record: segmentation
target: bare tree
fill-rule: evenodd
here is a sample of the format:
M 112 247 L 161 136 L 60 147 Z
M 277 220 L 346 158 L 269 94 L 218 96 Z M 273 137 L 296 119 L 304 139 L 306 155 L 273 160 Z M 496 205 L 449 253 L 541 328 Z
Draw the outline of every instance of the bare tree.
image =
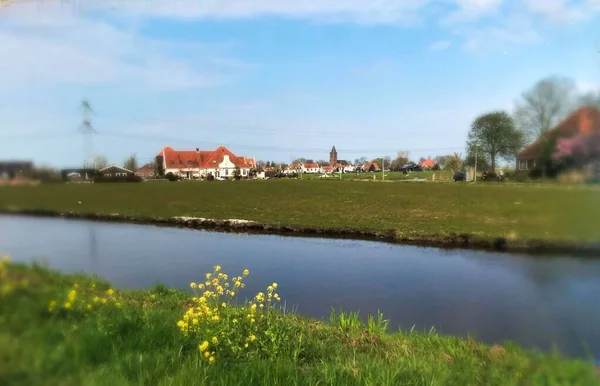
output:
M 98 169 L 102 169 L 108 166 L 108 161 L 106 157 L 102 155 L 99 155 L 94 158 L 93 163 L 94 168 Z
M 516 102 L 514 115 L 517 126 L 524 134 L 528 142 L 534 141 L 540 138 L 546 132 L 557 124 L 560 119 L 564 118 L 573 104 L 575 85 L 571 79 L 555 76 L 551 76 L 538 81 L 532 88 L 526 91 L 521 95 L 521 99 Z
M 581 106 L 588 106 L 595 107 L 599 109 L 600 109 L 600 89 L 598 92 L 594 93 L 595 92 L 591 92 L 581 95 L 578 99 L 577 104 Z
M 135 154 L 133 154 L 126 159 L 124 163 L 124 168 L 130 170 L 134 172 L 136 172 L 138 168 L 137 158 Z

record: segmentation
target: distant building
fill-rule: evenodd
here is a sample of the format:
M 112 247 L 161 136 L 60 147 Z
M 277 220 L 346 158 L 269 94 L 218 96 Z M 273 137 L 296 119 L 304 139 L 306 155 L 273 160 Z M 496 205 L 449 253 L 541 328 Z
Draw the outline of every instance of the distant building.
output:
M 98 172 L 97 170 L 89 168 L 74 168 L 70 169 L 61 169 L 61 178 L 64 180 L 76 182 L 74 181 L 85 181 L 92 180 L 93 178 Z
M 242 177 L 249 177 L 251 169 L 256 169 L 256 162 L 254 158 L 250 158 L 237 156 L 224 146 L 221 146 L 213 151 L 202 151 L 198 148 L 194 151 L 177 151 L 169 147 L 165 147 L 156 157 L 156 161 L 161 167 L 165 174 L 172 173 L 188 179 L 207 177 L 211 175 L 218 178 L 228 178 L 233 177 L 235 170 L 239 169 Z
M 122 177 L 133 176 L 134 172 L 128 169 L 113 164 L 99 170 L 99 174 L 103 177 L 110 177 L 108 178 L 117 177 Z
M 516 160 L 516 170 L 529 170 L 534 169 L 538 166 L 538 162 L 544 150 L 543 142 L 554 137 L 559 138 L 570 138 L 579 134 L 583 134 L 600 131 L 600 111 L 593 107 L 583 107 L 574 112 L 552 129 L 546 132 L 543 137 L 526 148 L 517 155 Z M 550 151 L 554 152 L 555 148 Z
M 0 161 L 0 178 L 7 179 L 13 179 L 18 176 L 26 176 L 30 175 L 33 169 L 33 162 L 29 161 Z
M 330 165 L 336 165 L 338 162 L 338 154 L 335 147 L 334 145 L 330 153 Z
M 135 175 L 145 178 L 151 178 L 156 176 L 155 170 L 154 167 L 150 164 L 146 164 L 139 168 L 135 173 Z
M 422 168 L 427 169 L 431 169 L 435 166 L 435 162 L 434 161 L 430 159 L 427 159 L 423 161 L 418 165 Z

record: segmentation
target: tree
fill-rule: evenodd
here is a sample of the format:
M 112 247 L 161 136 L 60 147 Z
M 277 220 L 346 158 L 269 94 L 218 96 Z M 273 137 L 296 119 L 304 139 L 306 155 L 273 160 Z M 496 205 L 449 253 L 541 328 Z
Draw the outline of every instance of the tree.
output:
M 124 162 L 124 168 L 130 170 L 134 172 L 138 170 L 137 158 L 135 154 L 133 154 L 127 158 Z
M 461 154 L 455 152 L 453 155 L 446 156 L 445 167 L 444 165 L 444 170 L 448 170 L 453 172 L 457 172 L 458 171 L 462 168 L 463 162 L 462 157 L 461 159 Z
M 467 151 L 467 155 L 464 163 L 466 166 L 473 167 L 477 166 L 477 170 L 485 171 L 490 169 L 490 163 L 485 153 L 481 151 L 481 148 L 476 148 L 475 145 L 468 147 Z M 477 157 L 477 162 L 475 161 Z
M 356 164 L 354 165 L 363 165 L 367 162 L 367 158 L 365 157 L 361 157 L 356 159 L 355 159 L 354 163 Z
M 514 121 L 508 113 L 504 111 L 495 111 L 478 116 L 473 122 L 468 136 L 467 145 L 468 150 L 476 145 L 483 154 L 489 160 L 491 171 L 495 171 L 496 163 L 499 158 L 507 160 L 511 160 L 521 148 L 523 144 L 523 133 L 516 129 Z
M 403 152 L 399 152 L 396 158 L 391 162 L 390 166 L 390 170 L 396 171 L 398 170 L 405 165 L 409 163 L 409 159 L 405 156 Z
M 600 89 L 598 92 L 594 93 L 595 92 L 590 92 L 579 96 L 577 104 L 580 106 L 588 106 L 595 107 L 599 109 L 600 109 Z
M 106 157 L 102 155 L 99 155 L 95 157 L 93 161 L 93 165 L 95 169 L 102 169 L 108 166 L 108 161 Z
M 162 165 L 161 165 L 154 160 L 150 162 L 149 165 L 155 177 L 160 176 L 162 173 Z
M 328 166 L 331 164 L 327 161 L 323 160 L 320 160 L 316 162 L 321 166 Z
M 533 87 L 522 94 L 520 100 L 516 102 L 514 115 L 518 128 L 525 134 L 525 139 L 529 142 L 534 141 L 542 137 L 548 130 L 556 125 L 560 119 L 564 118 L 569 110 L 572 108 L 575 89 L 575 85 L 572 80 L 564 77 L 551 76 L 538 81 Z

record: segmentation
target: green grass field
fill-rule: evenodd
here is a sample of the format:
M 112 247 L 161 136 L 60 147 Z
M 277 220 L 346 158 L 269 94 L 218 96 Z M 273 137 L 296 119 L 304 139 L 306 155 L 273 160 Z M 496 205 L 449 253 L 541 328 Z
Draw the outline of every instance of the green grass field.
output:
M 473 341 L 430 333 L 389 332 L 381 315 L 363 325 L 354 313 L 334 312 L 328 322 L 309 320 L 283 311 L 280 306 L 277 283 L 265 283 L 266 290 L 247 303 L 237 303 L 235 298 L 252 298 L 243 289 L 244 272 L 239 278 L 226 276 L 217 266 L 210 277 L 199 276 L 194 295 L 159 286 L 147 291 L 114 291 L 104 281 L 88 276 L 59 274 L 39 265 L 25 266 L 1 261 L 0 266 L 0 385 L 58 385 L 431 385 L 449 386 L 486 385 L 594 385 L 600 382 L 592 361 L 567 360 L 558 356 L 523 351 L 512 345 L 490 347 Z
M 153 217 L 188 216 L 221 219 L 231 218 L 251 220 L 266 224 L 325 229 L 354 229 L 374 231 L 390 231 L 405 239 L 436 239 L 452 233 L 468 234 L 480 239 L 504 237 L 513 242 L 532 239 L 575 242 L 596 241 L 600 239 L 600 190 L 590 186 L 573 187 L 551 186 L 488 184 L 390 182 L 322 180 L 266 180 L 268 181 L 164 182 L 110 184 L 67 184 L 9 187 L 0 188 L 0 209 L 73 211 L 81 213 L 118 214 Z

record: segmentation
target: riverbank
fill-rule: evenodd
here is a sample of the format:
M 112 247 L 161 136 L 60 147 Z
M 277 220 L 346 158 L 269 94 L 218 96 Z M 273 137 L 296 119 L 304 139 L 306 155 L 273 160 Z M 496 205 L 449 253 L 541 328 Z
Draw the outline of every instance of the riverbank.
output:
M 598 193 L 596 189 L 551 187 L 540 188 L 524 186 L 445 184 L 368 184 L 349 181 L 279 180 L 205 183 L 195 182 L 155 184 L 75 184 L 4 188 L 0 195 L 0 212 L 7 214 L 24 214 L 172 225 L 206 229 L 306 236 L 344 237 L 429 246 L 471 248 L 495 250 L 598 255 L 600 251 L 600 238 Z
M 523 384 L 592 385 L 600 381 L 591 362 L 562 359 L 558 356 L 524 351 L 513 345 L 487 346 L 474 341 L 432 333 L 386 332 L 387 323 L 381 314 L 363 325 L 355 313 L 333 313 L 328 323 L 307 319 L 282 311 L 280 306 L 285 289 L 274 283 L 265 283 L 266 290 L 244 305 L 234 299 L 252 297 L 244 292 L 244 281 L 249 272 L 228 276 L 219 267 L 190 285 L 197 293 L 193 295 L 159 286 L 146 291 L 121 291 L 110 288 L 109 284 L 95 277 L 78 275 L 62 275 L 39 265 L 27 266 L 1 262 L 0 267 L 2 299 L 0 315 L 4 328 L 0 332 L 0 354 L 6 366 L 0 366 L 0 383 L 10 385 L 116 384 L 256 385 L 269 384 L 304 385 L 323 384 L 338 385 L 395 384 L 418 385 L 494 385 Z

